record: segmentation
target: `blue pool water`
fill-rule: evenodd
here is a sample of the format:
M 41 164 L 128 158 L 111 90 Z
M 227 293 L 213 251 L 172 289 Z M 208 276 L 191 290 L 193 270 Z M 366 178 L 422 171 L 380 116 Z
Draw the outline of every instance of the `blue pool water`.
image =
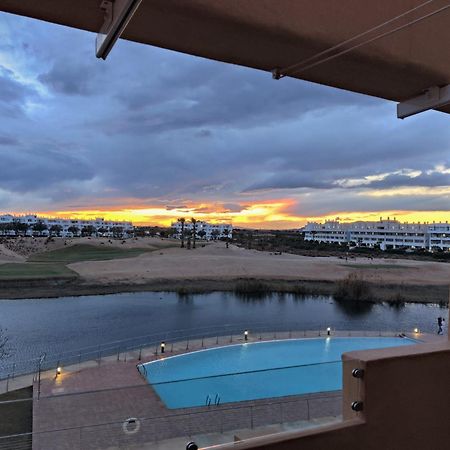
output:
M 338 390 L 342 389 L 342 377 L 341 354 L 349 351 L 409 345 L 417 342 L 404 338 L 333 338 L 302 339 L 249 343 L 204 350 L 154 361 L 140 366 L 140 370 L 168 408 L 180 408 L 206 405 L 208 395 L 213 405 L 216 399 L 220 398 L 220 403 L 224 403 Z

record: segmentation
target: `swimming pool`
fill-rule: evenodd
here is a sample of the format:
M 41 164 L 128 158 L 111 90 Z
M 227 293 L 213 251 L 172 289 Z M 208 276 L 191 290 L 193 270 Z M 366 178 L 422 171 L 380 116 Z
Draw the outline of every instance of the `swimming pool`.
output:
M 204 406 L 209 403 L 224 403 L 338 390 L 342 389 L 342 375 L 341 354 L 348 351 L 410 345 L 417 342 L 406 338 L 384 337 L 350 338 L 330 337 L 332 338 L 298 339 L 239 344 L 200 351 L 166 358 L 140 365 L 139 370 L 151 385 L 168 408 L 181 408 L 199 406 Z

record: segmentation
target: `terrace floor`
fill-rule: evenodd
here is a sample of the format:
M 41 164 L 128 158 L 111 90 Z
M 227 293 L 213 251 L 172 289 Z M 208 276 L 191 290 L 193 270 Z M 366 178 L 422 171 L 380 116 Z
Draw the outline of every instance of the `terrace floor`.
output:
M 216 406 L 182 409 L 167 409 L 152 388 L 136 369 L 139 355 L 144 363 L 161 357 L 153 347 L 103 358 L 96 361 L 90 361 L 63 368 L 60 376 L 56 377 L 54 370 L 42 373 L 40 387 L 34 381 L 33 418 L 33 450 L 96 449 L 111 449 L 120 448 L 161 450 L 166 449 L 184 449 L 187 441 L 192 439 L 202 446 L 217 444 L 290 429 L 308 428 L 340 420 L 342 398 L 341 391 L 226 404 Z M 224 336 L 186 342 L 167 343 L 165 356 L 167 356 L 242 342 L 244 337 Z M 318 337 L 318 332 L 303 332 L 290 332 L 264 333 L 249 337 L 249 341 L 311 337 Z M 447 338 L 420 333 L 407 335 L 425 342 L 436 342 Z M 139 430 L 134 433 L 127 432 L 124 422 L 130 418 L 139 418 Z M 351 331 L 351 336 L 379 336 L 379 333 Z M 20 377 L 9 382 L 17 385 L 26 382 L 27 377 Z M 333 336 L 348 336 L 350 332 L 333 332 Z M 129 424 L 129 431 L 133 429 L 137 424 Z M 382 336 L 393 336 L 393 333 L 383 333 Z

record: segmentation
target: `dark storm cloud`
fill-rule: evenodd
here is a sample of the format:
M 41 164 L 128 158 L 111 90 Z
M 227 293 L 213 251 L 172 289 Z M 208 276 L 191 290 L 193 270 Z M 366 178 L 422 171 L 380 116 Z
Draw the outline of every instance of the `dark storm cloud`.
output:
M 89 179 L 93 177 L 93 172 L 84 161 L 72 155 L 62 153 L 44 146 L 12 152 L 0 150 L 0 155 L 2 162 L 0 173 L 0 188 L 6 190 L 18 192 L 22 193 L 43 190 L 41 191 L 54 190 L 49 194 L 53 197 L 64 195 L 64 193 L 58 191 L 58 186 L 65 183 L 73 181 L 77 182 Z
M 448 211 L 450 202 L 450 195 L 435 195 L 431 194 L 418 196 L 414 195 L 380 196 L 375 197 L 362 194 L 354 191 L 330 190 L 324 195 L 324 191 L 313 192 L 306 196 L 302 197 L 298 203 L 286 210 L 286 212 L 295 215 L 303 215 L 307 217 L 318 217 L 323 215 L 334 214 L 344 219 L 342 212 L 364 212 L 369 213 L 373 211 Z
M 450 174 L 448 173 L 432 172 L 434 173 L 423 173 L 415 177 L 399 174 L 388 175 L 387 177 L 381 180 L 374 181 L 367 185 L 368 188 L 383 189 L 388 189 L 398 187 L 437 187 L 450 186 Z
M 95 93 L 97 87 L 101 87 L 101 80 L 98 79 L 100 70 L 82 61 L 66 60 L 58 60 L 48 72 L 38 75 L 38 80 L 54 92 L 69 95 L 78 95 L 87 96 Z M 107 83 L 106 79 L 103 83 Z
M 268 189 L 299 189 L 303 188 L 320 189 L 330 189 L 335 187 L 334 182 L 322 178 L 318 175 L 292 171 L 278 174 L 268 178 L 262 182 L 256 183 L 247 188 L 242 192 L 249 192 Z
M 0 111 L 2 114 L 2 118 L 4 121 L 5 116 L 16 116 L 23 113 L 26 105 L 27 101 L 31 99 L 37 95 L 36 91 L 31 87 L 18 80 L 12 71 L 0 66 Z
M 351 106 L 371 107 L 378 103 L 372 98 L 291 79 L 275 82 L 268 73 L 180 55 L 174 55 L 174 60 L 179 59 L 179 64 L 152 77 L 144 77 L 137 79 L 128 79 L 128 87 L 116 96 L 127 109 L 117 120 L 98 124 L 104 131 L 110 133 L 146 134 L 190 128 L 202 128 L 198 133 L 202 136 L 203 127 L 232 127 L 240 129 L 270 124 L 302 116 L 309 112 L 326 108 L 330 110 L 342 106 Z M 211 135 L 210 130 L 201 137 Z

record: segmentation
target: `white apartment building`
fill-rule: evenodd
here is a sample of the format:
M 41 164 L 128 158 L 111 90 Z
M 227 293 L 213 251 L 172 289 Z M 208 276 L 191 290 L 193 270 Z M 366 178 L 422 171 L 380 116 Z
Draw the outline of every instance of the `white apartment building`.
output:
M 31 236 L 48 236 L 75 237 L 83 235 L 124 238 L 133 236 L 134 232 L 134 228 L 132 222 L 106 221 L 102 218 L 97 218 L 93 220 L 68 219 L 41 217 L 33 215 L 14 216 L 10 214 L 0 215 L 0 236 L 14 236 L 18 235 Z
M 379 246 L 382 250 L 400 248 L 409 248 L 413 249 L 424 248 L 430 250 L 441 249 L 446 250 L 450 250 L 450 225 L 446 223 L 435 224 L 403 223 L 396 220 L 388 220 L 379 219 L 381 221 L 366 222 L 340 223 L 338 220 L 321 223 L 312 222 L 307 224 L 302 230 L 305 234 L 305 240 L 312 240 L 320 242 L 335 243 L 353 243 L 357 246 L 365 246 L 370 247 Z
M 196 225 L 196 238 L 199 239 L 210 240 L 214 240 L 224 238 L 231 238 L 232 236 L 233 228 L 231 224 L 211 224 L 204 221 L 197 221 L 195 227 Z M 189 220 L 184 223 L 185 236 L 192 235 L 193 225 Z M 175 228 L 177 231 L 177 238 L 181 238 L 182 224 L 179 220 L 176 222 L 172 223 L 172 228 Z
M 440 248 L 445 250 L 450 251 L 450 224 L 446 223 L 442 223 L 438 224 L 429 225 L 428 229 L 429 237 L 429 248 L 432 249 Z

